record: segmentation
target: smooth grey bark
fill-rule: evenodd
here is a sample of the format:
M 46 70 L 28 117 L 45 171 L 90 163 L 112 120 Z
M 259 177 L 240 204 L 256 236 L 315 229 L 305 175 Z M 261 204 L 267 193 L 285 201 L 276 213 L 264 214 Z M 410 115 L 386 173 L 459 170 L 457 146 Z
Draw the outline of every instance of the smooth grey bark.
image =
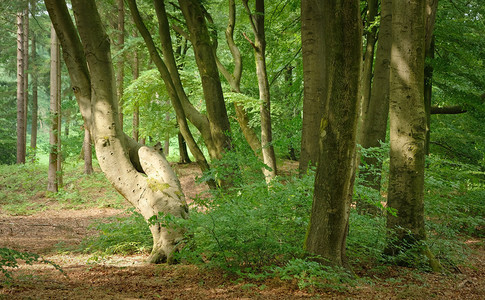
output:
M 403 1 L 392 1 L 392 42 L 390 80 L 390 161 L 388 199 L 388 207 L 396 211 L 396 215 L 387 214 L 387 226 L 389 233 L 389 242 L 386 250 L 386 254 L 395 255 L 404 250 L 414 246 L 423 247 L 424 254 L 428 256 L 433 270 L 438 271 L 440 266 L 429 251 L 422 243 L 426 238 L 424 215 L 424 180 L 425 162 L 426 116 L 424 98 L 425 35 L 425 1 L 421 0 L 407 3 Z
M 306 172 L 310 164 L 315 166 L 317 162 L 319 154 L 319 147 L 320 123 L 323 116 L 323 111 L 326 93 L 323 82 L 324 83 L 326 79 L 325 68 L 325 52 L 323 35 L 325 30 L 323 12 L 322 8 L 323 2 L 315 0 L 306 0 L 301 2 L 301 30 L 303 71 L 304 87 L 301 150 L 299 165 L 299 171 L 301 175 Z
M 139 210 L 146 220 L 161 215 L 169 214 L 176 217 L 187 218 L 188 208 L 178 180 L 166 159 L 159 151 L 139 144 L 122 132 L 118 111 L 118 103 L 113 65 L 110 53 L 110 44 L 102 23 L 94 0 L 71 0 L 77 27 L 75 27 L 70 17 L 65 1 L 61 0 L 45 0 L 47 10 L 61 42 L 72 85 L 82 113 L 93 139 L 99 164 L 107 178 L 120 194 Z M 185 231 L 181 228 L 167 228 L 164 224 L 156 222 L 149 224 L 153 239 L 153 249 L 147 261 L 154 263 L 166 261 L 170 263 L 174 262 L 174 253 L 179 246 Z
M 360 98 L 360 81 L 362 53 L 362 26 L 360 22 L 359 0 L 338 1 L 334 0 L 325 0 L 313 7 L 323 18 L 324 31 L 319 35 L 315 35 L 315 39 L 322 39 L 322 46 L 320 56 L 324 61 L 325 81 L 317 83 L 323 86 L 324 94 L 322 98 L 323 116 L 319 122 L 319 155 L 315 180 L 312 210 L 306 239 L 304 245 L 307 251 L 321 257 L 323 262 L 331 265 L 346 266 L 346 257 L 345 252 L 353 190 L 356 142 L 357 122 Z M 306 1 L 302 1 L 302 9 L 308 9 Z
M 253 47 L 256 64 L 256 72 L 258 80 L 259 97 L 262 102 L 260 107 L 261 125 L 261 148 L 263 159 L 263 163 L 268 167 L 263 169 L 263 173 L 267 182 L 271 181 L 277 175 L 275 151 L 272 142 L 271 113 L 270 89 L 266 67 L 266 48 L 265 25 L 264 21 L 265 13 L 264 0 L 256 0 L 254 13 L 252 13 L 248 5 L 248 0 L 242 0 L 249 17 L 254 36 L 254 42 L 246 37 Z

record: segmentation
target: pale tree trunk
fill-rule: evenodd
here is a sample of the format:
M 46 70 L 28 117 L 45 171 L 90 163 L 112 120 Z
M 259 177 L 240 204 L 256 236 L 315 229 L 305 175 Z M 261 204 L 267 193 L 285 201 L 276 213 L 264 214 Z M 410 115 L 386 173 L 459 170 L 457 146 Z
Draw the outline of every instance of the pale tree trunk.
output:
M 340 1 L 332 0 L 324 0 L 320 5 L 312 6 L 323 17 L 325 30 L 314 38 L 323 40 L 323 48 L 320 48 L 320 57 L 324 60 L 326 81 L 317 83 L 323 86 L 325 93 L 322 98 L 324 110 L 323 117 L 319 123 L 319 137 L 320 153 L 317 165 L 312 210 L 305 245 L 307 251 L 321 257 L 323 262 L 331 265 L 346 266 L 346 240 L 349 228 L 349 217 L 353 191 L 357 123 L 360 95 L 359 91 L 362 53 L 362 32 L 360 17 L 359 0 Z M 309 10 L 307 1 L 302 1 L 302 10 Z M 309 52 L 303 52 L 304 57 Z
M 375 68 L 369 101 L 362 104 L 362 119 L 358 141 L 361 146 L 365 149 L 372 147 L 379 147 L 381 142 L 385 142 L 386 138 L 388 117 L 389 113 L 389 82 L 390 58 L 392 38 L 391 26 L 392 24 L 392 0 L 381 0 L 381 17 L 378 38 L 378 42 L 375 63 Z M 364 184 L 377 190 L 380 190 L 381 182 L 381 174 L 365 172 L 361 175 L 365 180 Z M 358 200 L 357 206 L 359 213 L 377 214 L 379 210 L 376 205 Z M 375 158 L 371 157 L 361 157 L 361 163 L 366 164 L 380 170 L 382 166 L 381 162 Z
M 256 64 L 256 71 L 258 80 L 259 94 L 260 99 L 262 102 L 260 109 L 261 121 L 261 146 L 263 157 L 263 162 L 268 167 L 263 169 L 263 173 L 267 182 L 271 181 L 276 175 L 276 159 L 273 145 L 272 144 L 271 112 L 270 89 L 267 75 L 265 54 L 266 44 L 264 24 L 264 0 L 255 0 L 255 12 L 252 14 L 247 0 L 243 0 L 243 3 L 249 15 L 254 35 L 254 42 L 252 42 L 248 39 L 253 46 Z
M 390 161 L 388 197 L 388 207 L 397 211 L 395 215 L 387 214 L 387 227 L 389 231 L 389 242 L 386 250 L 386 254 L 395 255 L 404 250 L 415 246 L 425 248 L 424 253 L 429 257 L 434 270 L 439 270 L 439 265 L 422 242 L 426 239 L 424 216 L 424 186 L 426 119 L 424 103 L 425 28 L 425 1 L 407 2 L 401 1 L 393 1 L 392 8 L 392 33 L 393 37 L 391 54 L 390 87 Z
M 50 69 L 50 124 L 49 137 L 50 135 L 49 143 L 50 147 L 49 156 L 48 181 L 47 191 L 58 192 L 60 185 L 58 180 L 59 178 L 59 165 L 58 161 L 60 160 L 59 151 L 59 135 L 60 129 L 58 120 L 60 101 L 59 97 L 60 75 L 59 77 L 60 69 L 60 51 L 58 39 L 54 27 L 51 27 L 51 34 Z
M 26 74 L 25 75 L 24 37 L 25 39 L 24 30 L 24 11 L 22 11 L 17 13 L 17 84 L 17 164 L 25 163 L 26 151 L 26 137 L 24 134 L 26 131 L 25 124 L 25 106 L 24 104 L 26 91 L 25 90 L 24 82 Z
M 124 68 L 124 55 L 120 54 L 117 62 L 116 75 L 117 96 L 119 100 L 119 112 L 121 125 L 123 128 L 123 94 L 124 86 L 123 88 Z M 125 37 L 124 36 L 125 27 L 124 16 L 125 16 L 124 11 L 124 0 L 116 0 L 118 13 L 117 28 L 118 32 L 117 37 L 118 38 L 117 43 L 117 50 L 121 53 L 122 49 L 123 51 Z
M 319 153 L 319 143 L 320 125 L 323 115 L 323 105 L 325 101 L 325 93 L 324 84 L 326 76 L 325 71 L 325 61 L 323 58 L 325 54 L 323 34 L 324 30 L 324 23 L 322 5 L 321 1 L 313 0 L 304 0 L 301 6 L 301 22 L 302 54 L 304 86 L 303 109 L 302 134 L 301 141 L 301 151 L 299 165 L 299 171 L 301 175 L 307 171 L 309 164 L 316 165 Z
M 60 46 L 58 38 L 56 37 L 57 50 L 56 56 L 56 60 L 57 64 L 56 69 L 56 77 L 57 75 L 56 84 L 57 92 L 56 90 L 57 111 L 56 109 L 57 117 L 57 133 L 56 131 L 57 137 L 57 169 L 56 176 L 58 185 L 58 189 L 59 188 L 63 187 L 63 180 L 62 159 L 63 161 L 62 154 L 62 121 L 61 98 L 61 88 L 62 84 L 61 79 L 61 61 Z M 55 33 L 54 29 L 51 30 Z
M 159 151 L 139 144 L 122 132 L 118 111 L 118 103 L 113 66 L 110 54 L 110 46 L 108 37 L 105 32 L 94 0 L 71 0 L 72 6 L 77 26 L 77 31 L 70 18 L 66 3 L 61 0 L 45 0 L 46 6 L 60 39 L 75 94 L 86 122 L 90 127 L 94 142 L 98 161 L 107 178 L 120 193 L 139 210 L 147 221 L 150 217 L 168 214 L 176 217 L 187 218 L 188 210 L 178 179 L 164 156 Z M 180 228 L 167 228 L 162 222 L 156 222 L 149 225 L 153 238 L 153 250 L 147 261 L 154 263 L 166 261 L 170 263 L 174 262 L 174 252 L 183 238 L 184 230 Z
M 91 136 L 88 128 L 85 124 L 84 127 L 84 132 L 83 149 L 84 169 L 84 173 L 89 175 L 93 173 L 94 172 L 93 168 L 92 157 L 92 149 Z

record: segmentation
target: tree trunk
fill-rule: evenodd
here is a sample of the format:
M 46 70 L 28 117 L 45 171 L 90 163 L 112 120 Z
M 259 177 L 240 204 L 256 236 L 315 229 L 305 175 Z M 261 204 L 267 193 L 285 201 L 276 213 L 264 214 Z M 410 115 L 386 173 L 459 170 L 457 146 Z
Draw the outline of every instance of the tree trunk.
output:
M 301 5 L 301 30 L 303 71 L 304 85 L 303 110 L 302 132 L 301 143 L 301 151 L 299 165 L 299 171 L 301 175 L 306 172 L 309 165 L 316 165 L 319 154 L 319 144 L 320 124 L 322 119 L 326 93 L 323 82 L 324 83 L 326 79 L 325 68 L 325 60 L 321 58 L 324 57 L 325 53 L 323 34 L 325 29 L 324 25 L 323 10 L 321 1 L 313 0 L 304 0 Z
M 387 227 L 389 231 L 389 242 L 386 250 L 386 254 L 395 255 L 414 246 L 424 247 L 422 242 L 426 239 L 424 217 L 424 187 L 426 120 L 424 100 L 425 32 L 425 1 L 407 2 L 401 1 L 393 1 L 392 8 L 392 30 L 393 38 L 391 55 L 390 86 L 390 163 L 388 197 L 388 207 L 397 211 L 397 215 L 387 214 Z M 429 250 L 425 252 L 430 256 Z M 431 256 L 429 260 L 434 261 Z
M 252 14 L 248 5 L 248 1 L 244 0 L 243 3 L 249 15 L 251 24 L 255 38 L 251 43 L 253 47 L 255 57 L 259 91 L 259 96 L 262 103 L 260 108 L 261 122 L 261 146 L 263 157 L 263 162 L 267 168 L 263 168 L 263 173 L 267 182 L 271 181 L 276 175 L 276 159 L 273 145 L 272 144 L 271 112 L 270 89 L 267 75 L 265 54 L 266 44 L 264 24 L 264 0 L 255 0 L 255 13 Z
M 26 137 L 23 133 L 26 131 L 25 126 L 25 106 L 24 104 L 26 91 L 25 90 L 24 82 L 26 74 L 25 74 L 24 37 L 25 39 L 24 30 L 24 11 L 22 11 L 17 13 L 17 164 L 25 163 L 26 151 Z
M 23 84 L 24 86 L 24 102 L 23 100 L 24 110 L 23 108 L 24 115 L 23 122 L 24 120 L 23 133 L 24 147 L 26 148 L 27 141 L 26 141 L 28 121 L 28 98 L 29 94 L 28 83 L 29 71 L 28 73 L 29 65 L 29 22 L 29 3 L 27 0 L 25 3 L 25 10 L 23 14 L 24 20 L 24 28 L 23 32 L 24 36 L 23 40 L 24 70 Z
M 88 128 L 85 124 L 84 127 L 84 132 L 83 149 L 84 169 L 84 173 L 89 175 L 93 173 L 94 172 L 93 168 L 92 159 L 92 149 L 91 136 Z
M 314 36 L 323 46 L 318 53 L 314 53 L 324 60 L 326 80 L 318 83 L 325 92 L 321 99 L 325 101 L 319 105 L 324 106 L 323 117 L 320 122 L 319 135 L 320 154 L 317 164 L 312 210 L 305 244 L 305 248 L 308 252 L 321 256 L 324 262 L 332 265 L 345 266 L 346 262 L 345 250 L 346 246 L 346 239 L 349 228 L 349 217 L 353 191 L 356 142 L 356 130 L 360 95 L 359 91 L 362 53 L 362 30 L 360 20 L 359 0 L 338 1 L 334 0 L 324 0 L 322 4 L 311 7 L 323 18 L 324 31 Z M 302 0 L 302 10 L 308 11 L 310 3 Z M 309 55 L 305 51 L 303 55 Z
M 179 162 L 182 164 L 187 164 L 191 162 L 187 149 L 186 143 L 184 138 L 183 137 L 183 136 L 179 131 L 178 136 L 179 152 L 180 158 Z
M 169 215 L 186 218 L 188 214 L 188 208 L 178 180 L 164 156 L 159 151 L 139 144 L 123 133 L 120 123 L 113 66 L 110 54 L 110 44 L 102 23 L 94 0 L 71 0 L 78 33 L 71 20 L 65 2 L 61 0 L 45 0 L 46 7 L 60 39 L 75 94 L 86 122 L 89 126 L 94 142 L 99 165 L 107 178 L 120 193 L 139 210 L 146 220 L 161 215 Z M 150 228 L 153 238 L 153 249 L 148 261 L 154 263 L 166 261 L 170 263 L 174 262 L 173 255 L 183 237 L 184 230 L 180 228 L 168 228 L 161 222 L 151 223 Z
M 32 114 L 31 135 L 30 146 L 33 152 L 32 159 L 33 163 L 36 159 L 37 146 L 38 116 L 38 75 L 36 63 L 37 58 L 36 43 L 36 36 L 34 33 L 32 36 L 31 50 L 32 66 Z M 32 10 L 35 11 L 35 7 L 33 5 Z M 35 5 L 35 0 L 31 2 Z
M 124 13 L 124 0 L 116 0 L 118 13 L 117 14 L 118 18 L 117 23 L 117 28 L 118 32 L 117 37 L 117 49 L 120 53 L 118 58 L 116 72 L 116 76 L 117 96 L 119 100 L 119 111 L 121 126 L 123 126 L 123 94 L 124 86 L 123 88 L 124 68 L 124 56 L 122 53 L 124 45 L 124 34 L 125 28 L 124 30 L 125 25 L 124 18 L 125 14 Z
M 227 150 L 231 149 L 232 145 L 230 133 L 231 131 L 220 80 L 214 52 L 200 2 L 192 0 L 178 0 L 179 4 L 187 24 L 188 29 L 190 33 L 190 39 L 194 49 L 195 57 L 201 78 L 208 119 L 209 120 L 211 136 L 217 151 L 215 158 L 221 158 L 223 153 Z
M 139 104 L 137 101 L 135 104 L 134 102 L 133 121 L 133 128 L 132 135 L 133 139 L 137 142 L 139 141 L 139 125 L 140 119 Z M 136 50 L 134 51 L 133 60 L 133 80 L 136 80 L 139 76 L 139 60 L 138 51 Z
M 389 109 L 389 81 L 390 59 L 392 36 L 391 30 L 392 22 L 392 0 L 382 0 L 381 5 L 381 18 L 378 36 L 379 41 L 377 47 L 374 76 L 369 101 L 362 104 L 362 119 L 359 136 L 359 144 L 365 149 L 373 147 L 380 147 L 380 142 L 385 142 L 386 138 Z M 361 175 L 365 180 L 364 184 L 369 187 L 380 190 L 381 182 L 381 174 L 365 172 Z M 378 210 L 377 206 L 358 199 L 357 204 L 358 212 L 363 213 L 376 214 Z M 381 162 L 375 158 L 371 157 L 361 157 L 361 163 L 380 170 L 382 166 Z
M 59 74 L 60 70 L 60 51 L 58 39 L 54 27 L 51 26 L 51 40 L 50 47 L 51 45 L 50 64 L 50 124 L 49 137 L 50 135 L 49 143 L 50 147 L 49 156 L 48 181 L 47 191 L 58 192 L 60 186 L 59 183 L 59 166 L 58 161 L 60 160 L 59 153 L 59 135 L 60 129 L 58 119 L 60 102 L 59 95 L 60 78 Z

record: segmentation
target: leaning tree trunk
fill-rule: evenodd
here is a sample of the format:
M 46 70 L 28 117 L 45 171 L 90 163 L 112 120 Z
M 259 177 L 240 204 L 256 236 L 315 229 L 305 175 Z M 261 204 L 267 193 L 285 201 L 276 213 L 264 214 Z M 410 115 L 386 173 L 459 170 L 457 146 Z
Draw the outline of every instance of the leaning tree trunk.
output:
M 359 4 L 358 0 L 337 1 L 333 0 L 324 0 L 322 5 L 315 5 L 312 9 L 318 9 L 323 18 L 325 30 L 314 38 L 322 39 L 324 47 L 320 49 L 320 57 L 324 60 L 326 81 L 320 82 L 325 92 L 322 105 L 324 108 L 323 117 L 320 122 L 319 135 L 320 150 L 315 181 L 312 210 L 305 245 L 306 250 L 321 257 L 325 263 L 341 266 L 346 265 L 345 251 L 347 234 L 349 229 L 349 217 L 353 191 L 356 142 L 356 129 L 360 96 L 359 91 L 359 81 L 361 69 L 362 33 Z M 302 10 L 308 10 L 306 1 L 302 1 Z
M 93 168 L 92 159 L 92 150 L 91 135 L 87 126 L 85 124 L 84 126 L 84 132 L 83 149 L 84 169 L 84 173 L 89 175 L 93 173 L 94 172 Z
M 318 145 L 320 123 L 323 116 L 323 106 L 325 95 L 324 83 L 326 78 L 325 69 L 325 60 L 321 58 L 325 55 L 324 50 L 324 41 L 322 37 L 324 30 L 324 21 L 321 1 L 311 0 L 304 0 L 301 6 L 301 28 L 302 50 L 303 72 L 304 84 L 303 113 L 301 145 L 301 151 L 299 163 L 299 171 L 301 175 L 307 171 L 309 164 L 316 165 L 318 159 L 319 149 L 319 143 Z
M 429 258 L 434 270 L 439 270 L 439 265 L 422 243 L 426 238 L 424 216 L 424 180 L 425 158 L 426 122 L 424 102 L 425 31 L 425 1 L 419 1 L 407 3 L 403 1 L 392 1 L 392 32 L 393 36 L 391 56 L 390 87 L 390 161 L 388 197 L 388 207 L 397 211 L 395 215 L 387 214 L 387 227 L 389 231 L 389 241 L 386 252 L 391 255 L 396 255 L 404 249 L 408 249 L 415 246 L 424 248 L 425 253 Z
M 120 123 L 113 66 L 110 54 L 110 44 L 102 23 L 94 0 L 71 0 L 72 6 L 77 26 L 77 31 L 72 22 L 66 4 L 61 0 L 46 0 L 45 2 L 50 16 L 61 42 L 74 91 L 82 113 L 92 133 L 99 165 L 112 185 L 133 205 L 138 209 L 145 219 L 166 215 L 185 218 L 188 214 L 188 209 L 178 180 L 169 163 L 159 151 L 139 144 L 123 133 Z M 173 255 L 183 237 L 184 231 L 180 228 L 168 228 L 160 221 L 156 221 L 149 226 L 153 237 L 153 249 L 148 261 L 154 263 L 166 261 L 174 262 Z

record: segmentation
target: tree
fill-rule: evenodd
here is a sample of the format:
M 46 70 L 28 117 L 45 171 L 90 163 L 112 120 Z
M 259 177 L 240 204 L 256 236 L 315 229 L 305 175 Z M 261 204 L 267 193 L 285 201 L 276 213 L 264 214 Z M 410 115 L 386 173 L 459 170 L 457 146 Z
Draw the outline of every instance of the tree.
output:
M 395 255 L 404 249 L 408 249 L 415 246 L 424 247 L 422 243 L 426 238 L 424 222 L 424 173 L 425 159 L 426 117 L 424 101 L 425 30 L 425 1 L 419 1 L 406 3 L 402 1 L 392 1 L 392 42 L 390 80 L 390 161 L 388 199 L 388 207 L 395 210 L 396 214 L 387 214 L 387 227 L 390 233 L 390 240 L 386 252 L 391 255 Z M 427 248 L 423 251 L 429 258 L 434 271 L 439 270 L 439 266 Z
M 313 45 L 324 45 L 318 48 L 314 48 L 314 53 L 322 59 L 325 67 L 322 82 L 310 81 L 323 87 L 323 95 L 320 99 L 319 105 L 323 108 L 323 116 L 319 122 L 319 152 L 312 209 L 305 245 L 305 249 L 311 253 L 318 255 L 328 264 L 341 266 L 346 264 L 345 249 L 349 223 L 350 206 L 352 201 L 356 142 L 356 129 L 360 96 L 359 91 L 359 81 L 361 69 L 362 49 L 362 30 L 360 22 L 359 0 L 343 1 L 326 0 L 318 3 L 307 1 L 302 1 L 302 12 L 311 12 L 323 17 L 323 32 L 316 27 L 321 24 L 316 23 L 308 29 L 315 28 L 315 40 L 320 40 Z M 303 14 L 302 20 L 308 20 L 309 15 Z M 308 54 L 307 50 L 303 54 L 303 58 Z M 317 87 L 308 86 L 314 90 Z
M 59 42 L 54 27 L 51 27 L 51 55 L 50 78 L 50 109 L 49 111 L 50 115 L 49 146 L 50 144 L 49 155 L 48 183 L 47 190 L 53 192 L 58 192 L 59 188 L 61 185 L 61 172 L 60 163 L 61 159 L 60 154 L 60 131 L 61 131 L 59 119 L 61 113 L 60 108 L 61 73 L 60 62 L 60 49 Z
M 75 27 L 70 17 L 65 1 L 53 0 L 46 0 L 45 4 L 63 49 L 63 56 L 69 72 L 74 92 L 84 119 L 92 135 L 99 164 L 106 177 L 125 198 L 140 211 L 146 220 L 168 215 L 184 218 L 188 216 L 188 209 L 178 180 L 166 159 L 158 150 L 140 145 L 123 133 L 118 112 L 118 100 L 116 94 L 116 84 L 110 50 L 110 44 L 102 23 L 94 0 L 75 0 L 71 1 L 77 27 Z M 147 261 L 154 263 L 165 261 L 174 262 L 173 254 L 183 236 L 183 228 L 168 228 L 158 219 L 150 223 L 150 228 L 153 238 L 153 249 Z
M 30 146 L 33 152 L 32 158 L 33 162 L 35 160 L 37 144 L 38 114 L 38 85 L 37 50 L 37 38 L 35 33 L 33 31 L 32 35 L 31 46 L 32 72 L 31 71 L 32 78 L 32 109 L 31 116 L 32 114 L 31 135 Z M 31 3 L 32 14 L 35 14 L 36 10 L 36 1 L 32 0 Z
M 117 17 L 118 15 L 117 24 L 118 35 L 117 46 L 119 52 L 120 52 L 116 67 L 116 76 L 117 96 L 120 102 L 119 106 L 120 108 L 120 120 L 123 127 L 123 109 L 122 111 L 123 103 L 122 101 L 123 97 L 123 89 L 124 67 L 124 58 L 123 51 L 125 36 L 125 23 L 124 19 L 125 15 L 124 10 L 124 0 L 116 0 L 117 8 Z
M 369 101 L 363 101 L 362 108 L 362 117 L 358 141 L 362 148 L 367 149 L 373 147 L 379 147 L 381 142 L 385 142 L 386 138 L 388 117 L 389 113 L 389 78 L 390 58 L 392 38 L 391 28 L 392 22 L 392 0 L 381 0 L 381 16 L 378 37 L 378 41 L 372 85 Z M 381 178 L 380 173 L 363 171 L 364 185 L 380 191 Z M 360 212 L 377 213 L 377 206 L 358 200 L 357 205 Z M 361 157 L 361 163 L 372 167 L 377 170 L 381 170 L 381 164 L 376 158 L 370 157 Z
M 306 172 L 309 164 L 315 165 L 318 159 L 319 153 L 319 125 L 322 119 L 326 93 L 323 82 L 326 80 L 325 73 L 325 60 L 321 57 L 325 55 L 325 46 L 323 37 L 325 28 L 321 1 L 309 0 L 307 1 L 302 1 L 301 10 L 301 28 L 303 71 L 304 83 L 303 116 L 301 146 L 301 152 L 299 164 L 299 170 L 301 174 Z
M 266 181 L 269 181 L 275 177 L 277 172 L 276 167 L 276 159 L 274 149 L 272 142 L 271 113 L 270 89 L 266 66 L 266 49 L 265 26 L 265 15 L 264 0 L 255 0 L 255 12 L 252 14 L 248 4 L 248 0 L 243 0 L 243 4 L 249 16 L 251 25 L 254 35 L 254 42 L 250 40 L 246 35 L 246 37 L 253 47 L 256 64 L 256 71 L 258 79 L 259 97 L 262 102 L 260 109 L 261 121 L 261 148 L 264 164 L 268 167 L 263 169 L 263 174 L 265 175 Z
M 25 88 L 26 73 L 25 62 L 26 57 L 25 52 L 25 41 L 26 36 L 24 31 L 25 29 L 25 15 L 28 10 L 22 10 L 17 13 L 17 163 L 25 163 L 26 151 L 26 118 L 25 109 L 26 105 L 25 100 L 26 99 L 25 95 L 27 92 Z

